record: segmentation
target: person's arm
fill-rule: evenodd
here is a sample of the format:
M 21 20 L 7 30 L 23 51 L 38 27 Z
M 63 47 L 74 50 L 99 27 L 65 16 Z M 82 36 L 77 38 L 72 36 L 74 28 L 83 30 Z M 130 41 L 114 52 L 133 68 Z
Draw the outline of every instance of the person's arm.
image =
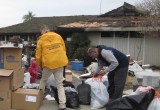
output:
M 112 52 L 113 51 L 103 49 L 101 52 L 102 57 L 111 64 L 108 66 L 109 67 L 104 70 L 105 72 L 106 73 L 114 70 L 119 64 L 117 60 Z
M 36 78 L 38 75 L 37 71 L 33 68 L 29 68 L 29 72 L 31 76 Z
M 41 62 L 42 64 L 42 55 L 41 50 L 42 52 L 41 43 L 40 41 L 37 42 L 36 55 L 36 67 L 41 67 L 42 66 Z
M 97 75 L 102 69 L 103 67 L 103 62 L 100 60 L 96 61 L 98 62 L 98 66 L 96 72 Z

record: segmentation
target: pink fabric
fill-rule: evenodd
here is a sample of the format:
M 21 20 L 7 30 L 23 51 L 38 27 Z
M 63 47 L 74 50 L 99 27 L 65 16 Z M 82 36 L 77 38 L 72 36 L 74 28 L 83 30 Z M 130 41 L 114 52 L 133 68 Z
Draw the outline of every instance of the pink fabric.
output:
M 149 86 L 145 87 L 141 86 L 140 87 L 139 86 L 135 92 L 138 93 L 146 92 L 152 89 L 155 89 L 153 87 Z
M 30 81 L 30 83 L 35 83 L 35 79 L 37 78 L 38 74 L 38 72 L 36 70 L 36 64 L 34 60 L 31 60 L 31 64 L 29 68 L 28 67 L 28 72 L 29 72 L 31 76 Z

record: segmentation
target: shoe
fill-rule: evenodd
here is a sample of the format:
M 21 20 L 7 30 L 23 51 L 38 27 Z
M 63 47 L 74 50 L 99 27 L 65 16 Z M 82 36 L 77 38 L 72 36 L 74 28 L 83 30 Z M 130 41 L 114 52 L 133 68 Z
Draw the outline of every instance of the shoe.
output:
M 65 108 L 59 108 L 59 110 L 68 110 Z

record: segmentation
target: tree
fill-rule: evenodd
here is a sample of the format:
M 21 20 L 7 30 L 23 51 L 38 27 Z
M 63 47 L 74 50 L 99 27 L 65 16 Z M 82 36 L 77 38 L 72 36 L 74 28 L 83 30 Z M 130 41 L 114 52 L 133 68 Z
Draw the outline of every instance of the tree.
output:
M 91 62 L 95 61 L 95 60 L 88 56 L 87 49 L 88 51 L 88 47 L 81 47 L 83 48 L 78 48 L 75 52 L 73 56 L 73 59 L 79 59 L 84 61 L 84 65 L 85 67 L 90 65 L 91 63 Z
M 71 57 L 75 56 L 74 55 L 74 54 L 78 48 L 82 48 L 87 47 L 90 45 L 90 41 L 87 36 L 83 33 L 73 33 L 71 37 L 71 43 L 70 41 L 71 47 L 71 51 L 72 49 L 71 54 L 72 56 Z
M 87 50 L 90 45 L 90 41 L 86 35 L 85 33 L 73 33 L 71 37 L 71 41 L 67 41 L 66 44 L 67 52 L 67 56 L 71 59 L 79 59 L 84 61 L 84 66 L 88 66 L 91 62 L 92 60 L 87 54 Z
M 30 11 L 27 12 L 29 13 L 25 15 L 21 18 L 25 21 L 22 22 L 26 22 L 32 19 L 35 15 L 36 14 L 34 14 Z
M 160 23 L 160 0 L 141 0 L 140 2 L 136 4 L 136 8 L 137 8 L 143 11 L 143 12 L 147 12 L 144 17 L 144 20 L 140 22 L 138 22 L 140 23 L 136 25 L 138 26 L 148 28 L 149 31 L 159 31 Z M 144 30 L 142 27 L 142 31 L 144 34 Z
M 148 14 L 153 15 L 160 15 L 160 0 L 141 0 L 140 2 L 136 4 L 136 7 L 141 10 L 144 11 L 148 12 Z
M 160 0 L 142 0 L 134 6 L 136 6 L 136 8 L 137 8 L 144 12 L 144 16 L 138 17 L 142 20 L 137 21 L 137 24 L 135 26 L 139 28 L 140 30 L 139 32 L 141 36 L 145 37 L 144 38 L 143 42 L 144 42 L 143 46 L 142 45 L 142 40 L 141 42 L 141 46 L 140 44 L 139 51 L 137 56 L 137 60 L 139 56 L 140 51 L 141 53 L 141 49 L 142 47 L 146 45 L 145 42 L 145 38 L 146 36 L 159 37 L 160 33 Z

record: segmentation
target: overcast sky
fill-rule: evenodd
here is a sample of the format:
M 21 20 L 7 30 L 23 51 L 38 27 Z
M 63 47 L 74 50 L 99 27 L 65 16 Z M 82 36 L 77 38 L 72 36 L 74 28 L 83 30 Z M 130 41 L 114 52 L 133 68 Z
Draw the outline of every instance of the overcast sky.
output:
M 81 15 L 99 15 L 100 13 L 103 14 L 116 8 L 123 5 L 124 1 L 125 1 L 133 5 L 137 2 L 139 1 L 137 0 L 0 0 L 0 14 L 1 12 L 0 19 L 0 27 L 5 27 L 17 24 L 23 22 L 22 17 L 30 11 L 37 16 L 34 17 L 43 17 L 58 16 L 62 16 Z

